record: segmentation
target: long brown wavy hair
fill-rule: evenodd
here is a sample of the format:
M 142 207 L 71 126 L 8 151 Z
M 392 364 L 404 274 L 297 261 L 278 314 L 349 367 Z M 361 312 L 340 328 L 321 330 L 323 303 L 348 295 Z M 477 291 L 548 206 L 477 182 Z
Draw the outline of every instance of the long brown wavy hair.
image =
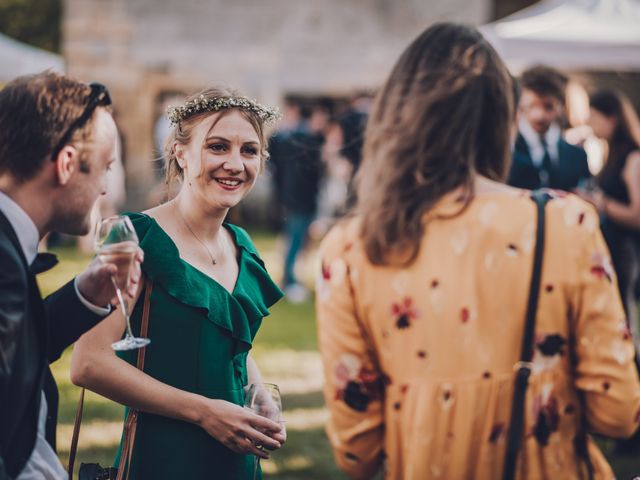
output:
M 602 181 L 620 174 L 623 165 L 628 154 L 635 150 L 640 149 L 640 120 L 630 100 L 621 92 L 603 89 L 595 92 L 590 98 L 590 107 L 598 111 L 607 117 L 615 120 L 615 127 L 611 138 L 607 140 L 608 146 L 608 155 L 603 167 L 598 176 Z
M 357 203 L 355 211 L 362 216 L 361 235 L 368 258 L 375 265 L 393 264 L 409 265 L 416 259 L 425 227 L 423 217 L 444 194 L 463 186 L 465 202 L 463 209 L 472 201 L 474 174 L 479 174 L 495 180 L 504 180 L 510 164 L 509 134 L 512 127 L 514 109 L 511 77 L 498 55 L 475 28 L 449 23 L 440 23 L 428 28 L 404 51 L 375 100 L 365 135 L 363 162 L 357 176 Z

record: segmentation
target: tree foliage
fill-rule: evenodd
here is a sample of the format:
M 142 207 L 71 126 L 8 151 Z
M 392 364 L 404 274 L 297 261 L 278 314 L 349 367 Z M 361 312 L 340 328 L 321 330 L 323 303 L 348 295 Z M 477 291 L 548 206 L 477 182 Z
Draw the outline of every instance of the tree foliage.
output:
M 0 0 L 0 32 L 22 42 L 54 52 L 59 53 L 61 45 L 62 0 Z

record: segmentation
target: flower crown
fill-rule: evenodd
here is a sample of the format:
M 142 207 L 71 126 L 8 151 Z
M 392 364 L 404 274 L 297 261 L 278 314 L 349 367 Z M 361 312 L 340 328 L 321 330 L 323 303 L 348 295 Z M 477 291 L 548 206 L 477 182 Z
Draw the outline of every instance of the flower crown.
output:
M 167 112 L 171 125 L 177 125 L 183 120 L 195 114 L 203 112 L 210 112 L 233 108 L 238 108 L 255 113 L 265 124 L 269 124 L 278 120 L 281 116 L 279 109 L 276 107 L 272 108 L 261 105 L 256 101 L 243 96 L 224 97 L 208 98 L 201 94 L 200 96 L 181 105 L 168 107 Z

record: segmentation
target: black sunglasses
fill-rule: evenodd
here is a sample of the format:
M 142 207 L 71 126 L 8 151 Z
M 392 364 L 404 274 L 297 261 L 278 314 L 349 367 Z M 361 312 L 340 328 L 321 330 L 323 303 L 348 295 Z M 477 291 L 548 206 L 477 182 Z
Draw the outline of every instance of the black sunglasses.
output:
M 91 117 L 93 113 L 98 106 L 107 106 L 112 104 L 111 100 L 107 87 L 99 83 L 91 83 L 90 85 L 91 91 L 87 100 L 87 104 L 81 116 L 74 121 L 62 137 L 52 152 L 52 160 L 55 160 L 59 152 L 70 140 L 74 132 L 84 126 Z

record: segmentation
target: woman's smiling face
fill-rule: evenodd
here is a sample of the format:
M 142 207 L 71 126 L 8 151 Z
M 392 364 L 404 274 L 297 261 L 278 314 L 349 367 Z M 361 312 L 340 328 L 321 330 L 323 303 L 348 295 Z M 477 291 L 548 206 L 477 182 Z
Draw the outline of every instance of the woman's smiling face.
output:
M 190 143 L 186 145 L 176 145 L 176 154 L 180 165 L 184 171 L 184 180 L 182 191 L 196 197 L 209 208 L 218 209 L 228 209 L 236 205 L 249 193 L 256 181 L 260 170 L 260 158 L 261 146 L 259 136 L 253 126 L 239 111 L 234 109 L 205 117 L 193 130 Z

